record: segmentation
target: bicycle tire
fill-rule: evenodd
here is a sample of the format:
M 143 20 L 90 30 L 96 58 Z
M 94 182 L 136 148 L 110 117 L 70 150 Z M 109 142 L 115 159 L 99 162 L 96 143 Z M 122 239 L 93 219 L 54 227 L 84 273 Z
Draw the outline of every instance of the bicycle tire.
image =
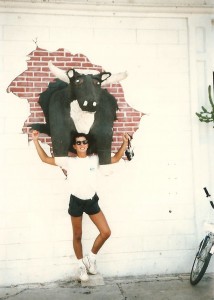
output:
M 190 275 L 190 281 L 191 285 L 196 285 L 202 278 L 205 273 L 210 261 L 212 255 L 213 254 L 209 253 L 212 246 L 209 236 L 206 236 L 204 240 L 202 240 L 199 246 L 199 249 L 194 260 L 192 268 Z

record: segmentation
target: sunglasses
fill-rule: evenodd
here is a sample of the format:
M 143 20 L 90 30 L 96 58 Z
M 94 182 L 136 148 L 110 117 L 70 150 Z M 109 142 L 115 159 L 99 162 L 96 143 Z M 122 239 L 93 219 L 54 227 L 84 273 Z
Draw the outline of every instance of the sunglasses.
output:
M 88 144 L 88 140 L 83 140 L 85 141 L 76 141 L 75 145 L 76 144 L 77 145 L 81 145 L 81 144 L 85 145 Z

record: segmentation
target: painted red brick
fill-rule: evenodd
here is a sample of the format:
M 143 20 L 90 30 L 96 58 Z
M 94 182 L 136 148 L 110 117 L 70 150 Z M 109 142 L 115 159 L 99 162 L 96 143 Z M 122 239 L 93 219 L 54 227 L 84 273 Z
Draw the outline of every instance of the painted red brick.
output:
M 85 62 L 88 60 L 84 57 L 73 57 L 73 61 L 81 62 Z
M 47 72 L 36 72 L 38 71 L 34 72 L 34 75 L 32 76 L 39 77 L 44 77 L 49 76 L 49 73 Z
M 56 62 L 61 61 L 66 62 L 64 61 L 68 61 L 69 63 L 70 59 L 69 57 L 56 57 Z
M 124 123 L 120 122 L 115 122 L 114 124 L 114 128 L 123 127 L 124 125 Z
M 44 57 L 45 56 L 49 56 L 49 53 L 46 51 L 34 51 L 34 56 Z
M 86 62 L 87 63 L 83 63 L 80 65 L 84 68 L 90 68 L 94 66 L 90 63 Z
M 55 61 L 55 58 L 50 57 L 46 57 L 42 56 L 40 58 L 41 61 L 45 61 L 48 62 L 50 60 Z
M 26 87 L 26 82 L 22 81 L 17 81 L 17 83 L 16 83 L 18 87 L 22 87 L 20 86 L 25 87 Z M 31 82 L 27 82 L 27 86 L 28 88 L 33 86 L 33 83 Z
M 129 112 L 132 111 L 128 108 L 126 109 L 130 111 L 125 113 L 127 114 L 125 115 L 130 116 L 138 117 L 136 116 L 140 115 L 136 112 Z
M 62 52 L 59 51 L 57 52 L 55 52 L 49 53 L 49 56 L 58 57 L 59 56 L 63 56 L 64 58 L 64 55 L 65 57 L 64 52 L 60 51 Z
M 38 77 L 38 78 L 31 77 L 33 78 L 28 77 L 27 81 L 29 82 L 30 81 L 40 82 L 42 79 Z M 25 80 L 26 82 L 26 77 Z
M 25 88 L 23 87 L 13 87 L 12 90 L 13 93 L 15 94 L 19 93 L 17 94 L 24 93 L 25 92 Z

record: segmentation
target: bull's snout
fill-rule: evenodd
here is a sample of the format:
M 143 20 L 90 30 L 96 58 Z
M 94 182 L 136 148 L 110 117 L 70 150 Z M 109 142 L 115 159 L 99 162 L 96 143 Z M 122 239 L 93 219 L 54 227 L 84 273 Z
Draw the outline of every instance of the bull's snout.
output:
M 95 101 L 89 101 L 85 100 L 83 104 L 83 110 L 91 112 L 94 112 L 96 110 L 97 102 Z

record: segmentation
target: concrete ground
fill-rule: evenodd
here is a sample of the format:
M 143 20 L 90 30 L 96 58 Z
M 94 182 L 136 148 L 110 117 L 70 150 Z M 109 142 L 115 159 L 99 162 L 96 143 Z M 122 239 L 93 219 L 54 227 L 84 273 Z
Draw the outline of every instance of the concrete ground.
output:
M 104 278 L 99 274 L 90 277 L 90 282 L 82 284 L 74 280 L 60 281 L 43 284 L 30 284 L 7 287 L 0 287 L 0 299 L 23 300 L 85 300 L 135 300 L 137 299 L 150 300 L 214 300 L 214 275 L 207 275 L 194 287 L 189 284 L 189 275 L 177 275 L 145 277 L 145 276 L 119 278 Z

